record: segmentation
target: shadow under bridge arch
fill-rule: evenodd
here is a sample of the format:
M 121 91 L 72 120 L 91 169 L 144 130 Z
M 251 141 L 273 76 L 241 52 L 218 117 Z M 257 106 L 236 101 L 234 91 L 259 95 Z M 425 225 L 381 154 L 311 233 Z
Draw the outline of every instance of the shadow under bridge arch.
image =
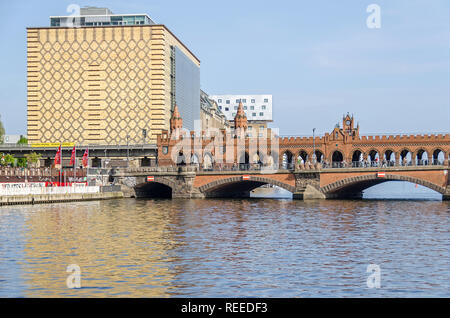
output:
M 222 198 L 241 198 L 250 197 L 250 191 L 267 184 L 280 187 L 292 193 L 295 193 L 295 186 L 276 180 L 267 177 L 255 176 L 250 175 L 247 180 L 244 180 L 242 176 L 231 177 L 213 181 L 198 188 L 207 198 L 215 197 Z
M 172 194 L 173 190 L 176 186 L 174 182 L 163 177 L 154 177 L 154 179 L 137 185 L 134 188 L 137 198 L 172 198 Z
M 363 191 L 373 186 L 383 183 L 393 181 L 404 181 L 421 185 L 442 194 L 444 194 L 446 190 L 445 188 L 420 178 L 412 177 L 410 176 L 398 175 L 386 173 L 384 177 L 379 177 L 375 174 L 362 175 L 343 179 L 327 185 L 321 188 L 321 192 L 325 194 L 327 198 L 346 199 L 361 199 L 363 195 Z

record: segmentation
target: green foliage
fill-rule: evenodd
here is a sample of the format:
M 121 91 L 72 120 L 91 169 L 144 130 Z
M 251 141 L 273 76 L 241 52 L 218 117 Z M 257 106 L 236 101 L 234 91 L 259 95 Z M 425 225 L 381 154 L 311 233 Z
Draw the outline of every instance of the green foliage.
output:
M 29 154 L 25 154 L 25 158 L 29 166 L 35 166 L 42 157 L 42 154 L 38 154 L 34 152 L 33 152 Z
M 17 143 L 17 144 L 26 145 L 28 144 L 28 139 L 25 137 L 21 135 L 21 136 L 18 142 Z
M 0 164 L 3 166 L 14 166 L 16 159 L 14 156 L 15 155 L 7 154 L 2 154 L 1 158 L 0 159 Z
M 18 158 L 17 161 L 17 167 L 21 167 L 26 168 L 28 163 L 27 164 L 27 159 L 25 158 Z

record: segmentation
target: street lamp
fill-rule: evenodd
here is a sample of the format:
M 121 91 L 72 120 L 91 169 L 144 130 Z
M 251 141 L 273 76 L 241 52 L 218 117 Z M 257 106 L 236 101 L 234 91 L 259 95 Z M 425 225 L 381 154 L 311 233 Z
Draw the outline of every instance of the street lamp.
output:
M 315 132 L 316 128 L 313 128 L 313 164 L 317 163 L 316 162 L 315 144 Z
M 129 137 L 128 133 L 126 137 L 127 145 L 127 168 L 129 168 Z

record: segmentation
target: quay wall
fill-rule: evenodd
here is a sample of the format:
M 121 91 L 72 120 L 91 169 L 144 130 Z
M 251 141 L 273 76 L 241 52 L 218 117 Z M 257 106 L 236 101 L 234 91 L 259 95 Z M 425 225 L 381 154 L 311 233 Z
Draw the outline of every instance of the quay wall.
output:
M 119 191 L 114 192 L 88 193 L 53 194 L 36 194 L 22 195 L 4 196 L 0 196 L 0 206 L 5 205 L 35 204 L 67 202 L 80 201 L 103 200 L 121 198 L 125 197 L 124 196 L 123 192 Z

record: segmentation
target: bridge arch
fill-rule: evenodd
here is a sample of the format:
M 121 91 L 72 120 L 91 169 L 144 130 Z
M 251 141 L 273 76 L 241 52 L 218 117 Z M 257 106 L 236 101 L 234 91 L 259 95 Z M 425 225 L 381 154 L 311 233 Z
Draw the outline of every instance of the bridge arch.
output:
M 402 148 L 399 152 L 399 159 L 400 165 L 407 166 L 407 165 L 411 165 L 414 158 L 413 157 L 414 152 L 411 149 L 407 148 Z
M 296 192 L 295 191 L 295 186 L 285 183 L 281 181 L 266 177 L 260 176 L 255 176 L 251 175 L 249 180 L 243 180 L 241 176 L 230 177 L 213 181 L 198 188 L 206 197 L 237 197 L 248 196 L 251 191 L 263 185 L 267 184 L 280 187 L 292 193 Z
M 397 157 L 396 158 L 396 153 L 393 149 L 389 148 L 385 149 L 384 149 L 380 155 L 382 159 L 383 159 L 389 162 L 390 161 L 395 161 Z
M 320 150 L 315 150 L 315 152 L 311 152 L 311 158 L 315 158 L 313 156 L 314 153 L 315 155 L 316 162 L 321 163 L 323 161 L 324 157 L 324 153 Z
M 352 162 L 360 162 L 364 160 L 364 151 L 362 149 L 358 148 L 356 149 L 354 149 L 352 153 Z
M 405 181 L 421 185 L 444 195 L 446 189 L 428 181 L 419 178 L 401 175 L 398 175 L 386 173 L 384 178 L 380 178 L 375 174 L 362 175 L 343 179 L 327 185 L 321 188 L 320 191 L 326 195 L 340 197 L 346 197 L 347 195 L 354 196 L 354 194 L 358 194 L 371 187 L 378 184 L 390 181 Z
M 332 164 L 332 167 L 341 167 L 342 163 L 344 160 L 344 154 L 343 152 L 339 150 L 336 150 L 332 152 L 330 160 Z
M 294 164 L 294 157 L 293 153 L 289 150 L 285 150 L 287 151 L 284 151 L 281 158 L 282 168 L 285 169 L 292 169 L 292 168 Z
M 306 150 L 302 149 L 298 151 L 296 158 L 297 162 L 300 160 L 303 160 L 304 164 L 305 163 L 309 160 L 310 156 L 307 152 Z
M 439 147 L 434 149 L 433 149 L 430 154 L 432 155 L 433 164 L 437 165 L 438 164 L 443 164 L 447 157 L 447 152 L 443 150 L 444 149 Z
M 171 198 L 173 191 L 176 187 L 175 182 L 169 179 L 162 177 L 156 176 L 154 181 L 148 182 L 144 182 L 136 185 L 134 188 L 137 198 Z

